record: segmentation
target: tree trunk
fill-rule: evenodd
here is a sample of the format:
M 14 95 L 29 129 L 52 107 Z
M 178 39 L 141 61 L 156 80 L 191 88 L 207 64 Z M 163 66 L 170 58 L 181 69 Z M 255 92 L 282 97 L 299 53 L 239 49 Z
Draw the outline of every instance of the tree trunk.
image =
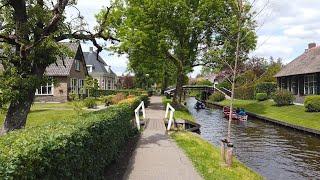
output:
M 184 75 L 182 67 L 178 67 L 177 70 L 178 70 L 177 74 L 176 91 L 174 95 L 173 102 L 173 104 L 177 105 L 181 105 L 180 104 L 182 100 L 183 89 L 183 85 Z
M 30 89 L 26 97 L 17 101 L 14 101 L 10 103 L 5 119 L 3 127 L 1 131 L 1 134 L 8 133 L 6 132 L 12 131 L 16 129 L 20 129 L 24 127 L 26 123 L 27 117 L 34 99 L 35 95 L 35 91 L 34 89 Z

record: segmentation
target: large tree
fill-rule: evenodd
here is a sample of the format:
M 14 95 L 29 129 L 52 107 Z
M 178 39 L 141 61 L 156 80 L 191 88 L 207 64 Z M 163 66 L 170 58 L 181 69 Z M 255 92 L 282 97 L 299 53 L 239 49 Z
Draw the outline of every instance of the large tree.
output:
M 34 100 L 36 88 L 48 80 L 44 75 L 45 70 L 50 64 L 54 63 L 59 56 L 64 57 L 68 55 L 68 50 L 57 42 L 67 39 L 91 40 L 100 52 L 103 48 L 97 43 L 96 38 L 102 38 L 105 40 L 113 39 L 107 27 L 108 22 L 107 17 L 110 9 L 106 10 L 99 22 L 99 26 L 94 33 L 83 29 L 81 30 L 74 29 L 75 25 L 70 22 L 66 22 L 65 11 L 67 7 L 72 7 L 76 4 L 76 0 L 57 0 L 53 1 L 47 0 L 0 0 L 0 57 L 1 63 L 4 69 L 0 77 L 0 88 L 2 93 L 0 97 L 0 105 L 9 104 L 3 127 L 1 131 L 3 133 L 24 127 L 26 123 L 27 116 Z
M 174 102 L 181 102 L 183 84 L 186 74 L 192 71 L 193 67 L 210 63 L 205 56 L 210 46 L 219 46 L 214 43 L 217 23 L 227 14 L 223 14 L 225 4 L 223 0 L 173 0 L 169 1 L 163 0 L 117 0 L 113 3 L 115 7 L 111 13 L 118 21 L 113 21 L 114 28 L 117 32 L 117 36 L 121 41 L 119 50 L 128 53 L 131 57 L 137 52 L 144 52 L 139 62 L 145 65 L 149 64 L 151 56 L 154 61 L 169 61 L 175 66 L 176 76 L 176 92 L 174 98 Z M 160 70 L 161 66 L 155 66 L 151 68 Z M 157 63 L 155 64 L 163 65 L 163 63 Z

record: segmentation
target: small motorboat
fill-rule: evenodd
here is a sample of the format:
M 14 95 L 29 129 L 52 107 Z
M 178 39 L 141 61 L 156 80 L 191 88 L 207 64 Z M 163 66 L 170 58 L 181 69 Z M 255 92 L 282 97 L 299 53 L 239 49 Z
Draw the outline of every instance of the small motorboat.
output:
M 198 110 L 201 109 L 205 109 L 205 104 L 202 102 L 201 101 L 197 101 L 195 105 L 194 104 L 194 108 Z
M 240 110 L 233 110 L 232 115 L 232 119 L 235 120 L 243 121 L 247 121 L 248 117 L 248 116 L 244 110 L 242 109 L 238 109 Z M 230 107 L 226 106 L 223 109 L 224 117 L 228 119 L 230 115 Z

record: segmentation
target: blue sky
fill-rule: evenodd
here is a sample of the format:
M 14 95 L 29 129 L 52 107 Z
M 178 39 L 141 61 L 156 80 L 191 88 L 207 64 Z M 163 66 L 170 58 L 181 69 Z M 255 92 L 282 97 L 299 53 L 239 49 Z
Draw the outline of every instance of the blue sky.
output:
M 313 42 L 320 43 L 320 13 L 319 9 L 320 5 L 320 0 L 250 0 L 255 2 L 254 6 L 257 12 L 263 9 L 263 11 L 256 18 L 258 25 L 257 31 L 258 39 L 257 49 L 250 54 L 253 55 L 260 56 L 269 58 L 271 55 L 275 58 L 281 57 L 284 63 L 288 63 L 303 52 L 307 47 L 308 43 Z M 108 6 L 110 1 L 108 0 L 78 0 L 77 8 L 79 9 L 91 29 L 96 25 L 94 15 L 98 13 L 104 6 Z M 102 52 L 103 57 L 116 73 L 120 75 L 126 71 L 127 63 L 127 58 L 125 55 L 119 56 L 106 51 Z M 68 9 L 68 16 L 75 16 L 75 9 Z M 91 44 L 83 44 L 84 51 L 88 51 Z M 200 68 L 196 68 L 194 73 L 191 74 L 194 76 L 200 72 Z

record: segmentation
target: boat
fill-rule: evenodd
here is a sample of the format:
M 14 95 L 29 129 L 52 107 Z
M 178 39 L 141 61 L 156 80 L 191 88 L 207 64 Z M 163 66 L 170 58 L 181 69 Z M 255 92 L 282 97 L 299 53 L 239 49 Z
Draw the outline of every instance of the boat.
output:
M 197 110 L 201 109 L 205 109 L 205 104 L 203 102 L 199 101 L 198 100 L 194 106 L 194 109 L 198 109 Z
M 238 114 L 235 110 L 233 110 L 232 115 L 232 119 L 235 120 L 243 121 L 247 121 L 248 117 L 248 115 L 247 114 L 243 115 Z M 228 119 L 230 114 L 230 107 L 227 106 L 223 107 L 223 109 L 224 117 Z

